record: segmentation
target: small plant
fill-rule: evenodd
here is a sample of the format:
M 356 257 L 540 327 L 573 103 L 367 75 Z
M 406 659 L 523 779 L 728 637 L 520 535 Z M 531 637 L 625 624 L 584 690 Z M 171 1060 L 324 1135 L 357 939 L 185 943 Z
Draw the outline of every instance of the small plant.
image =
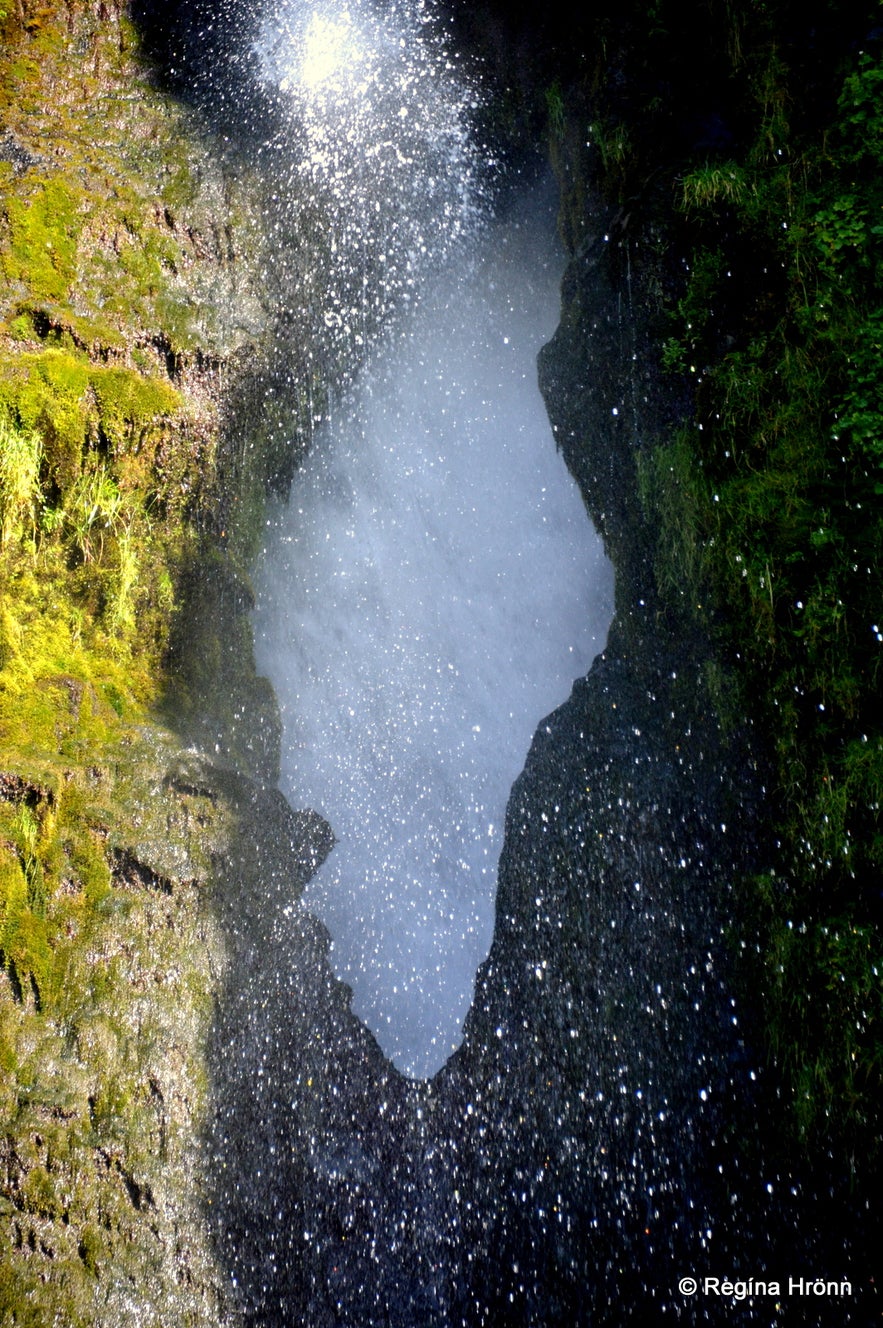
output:
M 659 523 L 657 555 L 654 566 L 658 584 L 669 606 L 677 611 L 695 612 L 704 596 L 709 559 L 707 536 L 704 525 L 710 506 L 706 483 L 689 428 L 683 428 L 670 444 L 655 449 L 639 466 L 639 485 L 641 499 L 646 511 L 654 513 Z
M 33 537 L 36 527 L 36 515 L 40 501 L 40 469 L 42 457 L 42 444 L 39 434 L 34 430 L 25 430 L 0 415 L 0 543 L 6 545 L 19 535 L 29 521 Z
M 614 125 L 600 121 L 590 124 L 590 140 L 599 151 L 605 171 L 613 175 L 623 172 L 632 152 L 628 130 L 624 124 Z
M 134 603 L 134 592 L 138 581 L 139 569 L 136 538 L 131 522 L 127 522 L 120 529 L 117 536 L 117 547 L 119 563 L 117 584 L 111 610 L 111 621 L 115 627 L 123 629 L 133 628 L 135 622 Z
M 746 201 L 754 190 L 743 168 L 733 161 L 717 165 L 708 164 L 685 175 L 681 182 L 682 192 L 681 207 L 685 213 L 718 205 L 738 206 Z
M 560 83 L 557 79 L 545 90 L 545 97 L 549 129 L 552 138 L 558 141 L 563 139 L 565 131 L 565 114 L 564 97 Z
M 74 486 L 66 507 L 66 523 L 72 534 L 75 543 L 85 562 L 89 563 L 100 557 L 103 550 L 105 532 L 116 530 L 121 513 L 122 497 L 116 484 L 103 463 L 93 470 L 82 475 Z

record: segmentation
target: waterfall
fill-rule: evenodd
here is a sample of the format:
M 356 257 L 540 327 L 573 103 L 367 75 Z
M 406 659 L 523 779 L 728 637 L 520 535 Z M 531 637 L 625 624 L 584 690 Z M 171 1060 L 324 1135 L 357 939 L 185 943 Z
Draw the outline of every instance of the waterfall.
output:
M 380 18 L 365 6 L 287 7 L 260 39 L 264 69 L 290 101 L 304 195 L 327 211 L 329 239 L 325 325 L 364 353 L 360 372 L 316 437 L 288 501 L 271 512 L 260 574 L 256 627 L 259 665 L 273 681 L 284 719 L 282 788 L 293 805 L 318 809 L 332 825 L 338 844 L 304 898 L 330 927 L 336 971 L 354 988 L 354 1007 L 400 1069 L 416 1077 L 433 1074 L 458 1044 L 478 968 L 492 937 L 496 872 L 507 797 L 537 725 L 567 694 L 604 644 L 612 600 L 610 568 L 554 443 L 536 383 L 536 354 L 557 323 L 560 269 L 549 190 L 538 185 L 501 219 L 487 217 L 468 128 L 471 94 L 422 7 L 390 8 Z
M 377 7 L 368 0 L 289 0 L 264 17 L 257 46 L 263 77 L 289 130 L 276 155 L 289 163 L 289 186 L 299 217 L 287 221 L 310 248 L 311 281 L 319 271 L 320 330 L 339 356 L 361 357 L 371 332 L 407 310 L 423 282 L 440 269 L 476 227 L 485 208 L 485 183 L 493 162 L 479 152 L 469 133 L 469 119 L 477 104 L 477 93 L 461 75 L 431 9 L 420 0 Z

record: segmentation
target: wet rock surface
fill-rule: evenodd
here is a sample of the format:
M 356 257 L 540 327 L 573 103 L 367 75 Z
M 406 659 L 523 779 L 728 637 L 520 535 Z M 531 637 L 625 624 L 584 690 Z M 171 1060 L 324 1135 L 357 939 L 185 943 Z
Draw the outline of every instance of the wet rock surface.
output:
M 722 1202 L 715 1150 L 723 1106 L 749 1087 L 750 1062 L 728 997 L 721 916 L 726 898 L 728 794 L 701 736 L 679 743 L 670 718 L 670 682 L 658 677 L 651 695 L 623 659 L 608 654 L 541 729 L 509 805 L 494 947 L 481 972 L 463 1046 L 431 1084 L 410 1084 L 396 1072 L 349 1010 L 349 993 L 330 975 L 325 934 L 307 915 L 293 909 L 265 935 L 238 938 L 216 1035 L 217 1113 L 211 1146 L 226 1263 L 235 1271 L 246 1321 L 255 1324 L 475 1323 L 506 1322 L 611 1322 L 610 1303 L 671 1305 L 669 1284 L 650 1285 L 675 1256 L 710 1249 Z
M 22 2 L 0 8 L 0 269 L 0 815 L 0 1322 L 21 1327 L 228 1323 L 227 1278 L 209 1243 L 192 1162 L 207 1108 L 206 1041 L 227 944 L 213 907 L 212 882 L 241 823 L 259 818 L 279 844 L 323 842 L 315 817 L 281 825 L 277 794 L 262 796 L 260 780 L 274 777 L 275 700 L 255 677 L 245 617 L 241 510 L 254 502 L 238 445 L 236 396 L 256 396 L 271 323 L 260 267 L 259 198 L 239 164 L 228 162 L 192 114 L 159 91 L 123 5 Z M 187 604 L 211 554 L 221 588 L 199 623 Z M 168 641 L 175 618 L 198 660 L 203 693 L 197 698 L 180 651 L 170 666 Z M 271 469 L 266 440 L 253 440 L 254 492 L 262 492 Z M 224 758 L 256 776 L 257 784 L 219 769 Z M 227 721 L 223 752 L 215 709 Z M 291 875 L 306 871 L 293 847 Z

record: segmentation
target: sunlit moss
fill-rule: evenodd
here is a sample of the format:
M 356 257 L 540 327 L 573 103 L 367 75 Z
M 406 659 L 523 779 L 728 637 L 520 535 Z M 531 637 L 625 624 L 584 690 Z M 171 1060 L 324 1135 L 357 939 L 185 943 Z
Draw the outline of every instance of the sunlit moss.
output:
M 53 300 L 66 300 L 76 274 L 78 241 L 83 222 L 82 209 L 84 194 L 67 181 L 56 177 L 32 185 L 28 196 L 10 196 L 4 204 L 9 234 L 8 244 L 3 248 L 0 260 L 7 283 L 22 283 L 35 297 Z
M 0 118 L 21 154 L 18 163 L 0 162 L 0 897 L 0 1130 L 17 1160 L 0 1187 L 0 1323 L 110 1328 L 125 1319 L 132 1287 L 137 1287 L 146 1326 L 190 1321 L 193 1277 L 222 1294 L 193 1202 L 188 1165 L 207 1086 L 202 1054 L 212 1009 L 207 952 L 219 944 L 206 913 L 205 886 L 229 813 L 202 794 L 177 792 L 164 782 L 181 746 L 157 725 L 156 710 L 167 686 L 167 648 L 186 575 L 199 557 L 217 500 L 218 406 L 205 383 L 204 360 L 219 366 L 239 343 L 204 306 L 247 219 L 225 218 L 225 255 L 215 253 L 216 198 L 204 186 L 206 151 L 190 137 L 182 111 L 154 87 L 137 60 L 137 33 L 118 7 L 22 0 L 11 7 L 0 2 Z
M 36 517 L 40 494 L 40 466 L 42 458 L 42 440 L 36 430 L 20 428 L 7 417 L 0 416 L 0 543 L 7 544 L 29 526 L 33 537 L 36 527 Z
M 143 435 L 158 418 L 174 416 L 183 405 L 181 394 L 166 380 L 148 377 L 130 368 L 93 368 L 90 374 L 90 383 L 97 399 L 101 429 L 111 443 L 121 450 L 128 444 L 142 442 Z

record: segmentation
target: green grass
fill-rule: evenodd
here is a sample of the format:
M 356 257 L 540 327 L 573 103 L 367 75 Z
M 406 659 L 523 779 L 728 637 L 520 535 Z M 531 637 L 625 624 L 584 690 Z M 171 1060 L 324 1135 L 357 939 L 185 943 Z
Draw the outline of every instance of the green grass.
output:
M 29 529 L 32 541 L 35 537 L 37 514 L 41 504 L 40 469 L 42 458 L 42 440 L 36 430 L 25 429 L 0 416 L 0 544 L 7 545 Z

